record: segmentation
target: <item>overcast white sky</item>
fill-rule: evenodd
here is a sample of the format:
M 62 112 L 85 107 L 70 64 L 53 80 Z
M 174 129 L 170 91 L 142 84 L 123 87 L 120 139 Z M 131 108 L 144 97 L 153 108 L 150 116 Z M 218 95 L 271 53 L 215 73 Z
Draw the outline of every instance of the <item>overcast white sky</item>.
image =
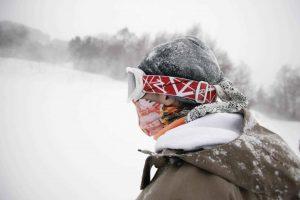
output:
M 195 24 L 201 24 L 203 31 L 216 40 L 219 46 L 226 50 L 236 63 L 243 61 L 252 68 L 254 79 L 259 83 L 268 83 L 274 77 L 275 73 L 280 66 L 287 63 L 300 67 L 300 0 L 197 0 L 93 0 L 0 0 L 0 20 L 9 20 L 25 24 L 39 29 L 55 38 L 69 39 L 77 35 L 95 35 L 99 33 L 113 33 L 126 26 L 132 31 L 141 34 L 145 32 L 156 33 L 160 31 L 183 31 Z

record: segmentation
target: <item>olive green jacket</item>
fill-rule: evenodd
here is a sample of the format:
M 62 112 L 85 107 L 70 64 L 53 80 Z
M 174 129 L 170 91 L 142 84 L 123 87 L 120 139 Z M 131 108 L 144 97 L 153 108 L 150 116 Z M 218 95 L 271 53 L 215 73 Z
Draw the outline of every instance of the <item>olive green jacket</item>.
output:
M 244 120 L 242 133 L 238 138 L 227 144 L 218 145 L 211 149 L 200 149 L 196 151 L 188 152 L 180 150 L 164 149 L 160 153 L 145 152 L 150 154 L 145 162 L 142 179 L 141 187 L 142 191 L 137 198 L 139 200 L 180 200 L 239 199 L 300 199 L 300 162 L 298 157 L 293 153 L 285 142 L 276 134 L 258 124 L 249 111 L 243 109 Z M 158 169 L 151 181 L 150 172 L 153 165 Z

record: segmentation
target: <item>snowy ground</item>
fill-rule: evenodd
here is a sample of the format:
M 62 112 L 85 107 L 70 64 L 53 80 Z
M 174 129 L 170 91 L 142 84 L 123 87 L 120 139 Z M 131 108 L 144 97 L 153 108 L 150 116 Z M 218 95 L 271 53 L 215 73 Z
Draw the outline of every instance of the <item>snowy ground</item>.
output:
M 49 200 L 116 199 L 134 199 L 138 194 L 143 165 L 146 155 L 137 152 L 138 148 L 153 150 L 154 146 L 154 141 L 141 133 L 138 127 L 136 115 L 134 107 L 126 102 L 126 84 L 103 76 L 75 71 L 66 66 L 58 66 L 12 59 L 0 59 L 0 200 Z M 280 133 L 298 155 L 300 122 L 273 121 L 256 111 L 257 117 L 261 123 Z

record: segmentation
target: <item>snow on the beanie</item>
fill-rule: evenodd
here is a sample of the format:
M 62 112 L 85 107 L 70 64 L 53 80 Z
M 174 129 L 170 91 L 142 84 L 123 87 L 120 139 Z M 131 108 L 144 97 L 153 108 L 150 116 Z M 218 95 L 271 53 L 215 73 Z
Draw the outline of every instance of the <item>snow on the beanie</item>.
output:
M 158 152 L 165 148 L 174 149 L 182 149 L 187 151 L 196 150 L 202 148 L 210 147 L 214 145 L 223 144 L 227 143 L 235 139 L 240 135 L 242 127 L 243 117 L 241 114 L 233 113 L 217 113 L 213 114 L 209 114 L 203 117 L 178 127 L 170 130 L 160 137 L 158 139 L 155 146 L 155 151 Z
M 151 51 L 149 53 L 139 65 L 138 67 L 142 70 L 148 75 L 154 74 L 157 75 L 162 75 L 178 77 L 190 79 L 200 81 L 205 81 L 214 84 L 218 83 L 221 80 L 222 74 L 216 58 L 214 54 L 203 42 L 198 39 L 194 37 L 189 36 L 187 37 L 179 38 L 170 42 L 162 44 L 157 46 Z

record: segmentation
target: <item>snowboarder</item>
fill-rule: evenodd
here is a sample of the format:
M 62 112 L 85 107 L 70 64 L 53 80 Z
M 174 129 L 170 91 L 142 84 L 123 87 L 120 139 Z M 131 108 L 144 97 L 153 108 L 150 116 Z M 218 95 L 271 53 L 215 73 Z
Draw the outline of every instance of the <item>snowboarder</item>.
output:
M 141 130 L 156 140 L 155 152 L 140 150 L 144 153 L 149 154 L 145 162 L 141 184 L 142 191 L 136 199 L 140 200 L 159 200 L 240 199 L 300 199 L 300 162 L 298 158 L 278 135 L 259 125 L 247 109 L 248 102 L 246 97 L 234 87 L 232 83 L 223 76 L 213 52 L 201 41 L 194 37 L 184 37 L 155 47 L 136 68 L 127 68 L 128 76 L 128 97 L 136 106 Z M 152 179 L 150 172 L 153 165 L 158 169 Z

